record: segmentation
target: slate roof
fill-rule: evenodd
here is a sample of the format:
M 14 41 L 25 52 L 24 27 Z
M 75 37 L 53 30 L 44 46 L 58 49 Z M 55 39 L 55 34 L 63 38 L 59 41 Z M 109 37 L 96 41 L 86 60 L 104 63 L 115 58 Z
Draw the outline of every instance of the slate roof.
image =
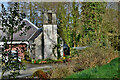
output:
M 43 30 L 41 29 L 43 28 L 40 28 L 34 33 L 33 34 L 28 40 L 33 40 L 37 38 Z
M 13 40 L 16 41 L 24 41 L 33 40 L 38 37 L 38 35 L 42 32 L 42 28 L 39 28 L 32 23 L 28 20 L 27 19 L 23 19 L 23 20 L 26 24 L 26 25 L 31 27 L 26 33 L 26 35 L 24 35 L 20 36 L 21 32 L 21 31 L 18 32 L 13 34 Z M 3 30 L 0 30 L 0 34 L 1 36 L 2 35 L 1 37 L 0 35 L 0 41 L 1 41 L 3 37 L 3 32 L 1 31 Z M 4 36 L 8 36 L 6 35 L 4 35 Z M 1 27 L 0 26 L 0 28 L 1 28 Z
M 26 32 L 26 35 L 24 35 L 20 36 L 21 32 L 22 31 L 20 31 L 16 33 L 14 33 L 14 34 L 13 37 L 14 35 L 13 40 L 18 41 L 22 41 L 20 40 L 25 41 L 29 40 L 29 39 L 35 32 L 39 30 L 40 29 L 28 20 L 26 19 L 22 20 L 25 21 L 27 26 L 28 26 L 32 27 Z

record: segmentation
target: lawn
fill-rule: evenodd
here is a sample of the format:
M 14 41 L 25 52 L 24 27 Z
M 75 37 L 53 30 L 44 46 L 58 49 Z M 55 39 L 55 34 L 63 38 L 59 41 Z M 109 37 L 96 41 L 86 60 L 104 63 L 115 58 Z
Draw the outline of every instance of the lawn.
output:
M 118 73 L 118 68 L 119 66 L 120 68 L 120 64 L 118 67 L 118 61 L 120 62 L 120 58 L 115 58 L 117 59 L 114 59 L 109 63 L 102 66 L 99 66 L 92 68 L 87 69 L 80 72 L 75 73 L 67 77 L 68 78 L 118 78 L 119 77 L 120 79 L 120 73 L 119 75 L 120 69 Z

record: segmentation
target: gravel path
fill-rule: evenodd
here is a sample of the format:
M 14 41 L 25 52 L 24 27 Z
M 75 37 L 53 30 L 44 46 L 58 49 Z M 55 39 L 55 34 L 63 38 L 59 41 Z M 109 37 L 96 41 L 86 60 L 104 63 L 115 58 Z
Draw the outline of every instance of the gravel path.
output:
M 47 71 L 48 71 L 53 68 L 55 67 L 52 67 L 56 65 L 60 67 L 61 65 L 62 67 L 67 65 L 65 63 L 53 64 L 32 64 L 24 63 L 26 66 L 26 70 L 20 70 L 20 75 L 16 77 L 21 78 L 25 77 L 30 76 L 37 70 L 41 69 L 46 72 Z M 2 71 L 0 66 L 0 68 L 0 80 L 1 78 Z M 7 73 L 6 71 L 4 75 L 6 75 L 10 74 L 9 70 Z
M 20 70 L 20 75 L 18 76 L 19 78 L 22 77 L 30 76 L 37 70 L 41 69 L 45 71 L 47 71 L 47 70 L 52 68 L 52 64 L 25 64 L 26 66 L 26 70 Z M 3 74 L 6 75 L 10 74 L 10 71 L 6 72 Z M 0 77 L 1 79 L 2 70 L 0 70 Z M 1 68 L 0 67 L 0 69 L 1 69 Z

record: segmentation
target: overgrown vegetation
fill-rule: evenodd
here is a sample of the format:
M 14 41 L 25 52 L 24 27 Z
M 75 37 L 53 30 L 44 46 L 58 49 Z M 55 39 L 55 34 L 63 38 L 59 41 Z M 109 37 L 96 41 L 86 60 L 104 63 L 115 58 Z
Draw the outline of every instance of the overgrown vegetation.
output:
M 25 51 L 24 54 L 24 59 L 28 61 L 31 61 L 30 55 L 28 51 Z
M 51 78 L 55 78 L 59 77 L 63 78 L 75 72 L 77 72 L 90 68 L 98 66 L 103 66 L 103 65 L 108 63 L 113 59 L 117 58 L 118 56 L 118 52 L 120 49 L 119 45 L 120 41 L 118 31 L 118 18 L 120 17 L 118 14 L 119 11 L 114 7 L 115 8 L 111 7 L 117 5 L 117 3 L 114 4 L 114 5 L 111 3 L 107 3 L 101 2 L 103 3 L 95 2 L 82 2 L 81 5 L 82 5 L 80 15 L 78 20 L 79 24 L 77 27 L 73 27 L 75 26 L 71 27 L 68 22 L 68 25 L 65 21 L 70 18 L 69 17 L 68 14 L 65 14 L 61 13 L 65 18 L 66 20 L 64 21 L 64 18 L 61 19 L 63 19 L 63 23 L 60 23 L 65 26 L 63 29 L 65 28 L 68 31 L 65 32 L 69 33 L 70 33 L 72 34 L 68 36 L 66 37 L 68 38 L 63 37 L 63 38 L 67 44 L 71 47 L 80 46 L 86 46 L 90 45 L 90 47 L 81 51 L 73 50 L 71 49 L 72 62 L 66 64 L 66 67 L 57 67 L 53 70 L 51 72 Z M 76 33 L 78 30 L 78 34 L 75 35 L 81 34 L 78 36 L 80 37 L 76 45 L 73 43 L 74 41 L 72 32 L 72 27 L 77 28 L 76 29 Z M 71 31 L 68 30 L 66 28 L 69 28 Z M 74 4 L 77 6 L 78 3 Z M 64 72 L 64 71 L 68 71 L 69 72 Z M 109 76 L 105 76 L 103 77 L 107 77 Z M 93 76 L 96 77 L 97 79 L 97 76 Z M 54 74 L 57 73 L 59 74 Z M 65 34 L 64 32 L 63 34 Z M 116 62 L 115 64 L 117 64 Z M 116 68 L 115 66 L 114 68 Z M 70 73 L 69 71 L 70 69 Z
M 47 80 L 49 78 L 47 73 L 42 71 L 43 70 L 37 70 L 37 71 L 33 73 L 32 77 L 38 77 L 36 78 Z
M 71 62 L 66 63 L 64 67 L 64 64 L 61 68 L 61 65 L 60 67 L 56 66 L 58 67 L 55 66 L 55 70 L 54 68 L 51 72 L 51 78 L 57 78 L 59 75 L 59 79 L 60 77 L 63 78 L 70 75 L 70 74 L 84 70 L 90 68 L 98 66 L 101 66 L 108 63 L 113 59 L 117 58 L 118 57 L 118 53 L 116 50 L 115 52 L 113 48 L 102 48 L 95 46 L 94 46 L 89 48 L 82 50 L 84 51 L 79 51 L 77 56 L 76 54 L 73 58 L 72 56 Z M 63 71 L 68 71 L 67 73 Z M 70 73 L 69 71 L 70 69 Z M 56 74 L 57 73 L 59 74 Z
M 81 44 L 84 45 L 98 44 L 98 46 L 103 46 L 108 45 L 104 42 L 106 41 L 106 37 L 104 36 L 106 36 L 102 31 L 103 26 L 101 24 L 103 19 L 102 14 L 103 14 L 105 13 L 106 3 L 102 2 L 103 3 L 97 2 L 84 2 L 80 4 L 82 4 L 81 11 L 82 9 L 81 14 L 81 18 L 82 26 L 81 24 L 82 30 L 82 34 L 80 35 L 84 36 L 80 39 L 82 40 Z
M 69 76 L 66 78 L 88 78 L 86 79 L 93 78 L 106 78 L 119 79 L 120 77 L 118 70 L 119 63 L 118 65 L 120 58 L 115 58 L 117 59 L 114 59 L 109 63 L 99 67 L 100 66 L 95 66 L 97 67 L 87 69 L 81 72 L 76 73 Z

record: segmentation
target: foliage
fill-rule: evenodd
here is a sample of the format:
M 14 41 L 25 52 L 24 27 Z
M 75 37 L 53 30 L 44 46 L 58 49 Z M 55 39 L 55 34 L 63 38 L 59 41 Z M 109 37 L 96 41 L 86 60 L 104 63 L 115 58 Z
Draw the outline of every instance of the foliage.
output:
M 118 15 L 119 11 L 115 10 L 117 9 L 107 8 L 104 15 L 101 16 L 105 17 L 103 19 L 102 26 L 104 26 L 104 29 L 103 27 L 102 32 L 104 32 L 106 34 L 107 40 L 111 45 L 113 47 L 114 47 L 115 50 L 120 50 L 119 47 L 120 42 L 119 33 L 119 29 L 118 25 L 120 16 Z M 113 4 L 112 6 L 114 6 Z
M 70 48 L 70 56 L 73 57 L 77 54 L 78 56 L 78 51 L 80 51 L 72 48 Z
M 22 34 L 25 34 L 25 32 L 28 28 L 29 27 L 25 26 L 25 22 L 22 22 L 25 17 L 25 14 L 21 13 L 20 14 L 18 8 L 17 10 L 18 6 L 17 3 L 15 3 L 13 9 L 12 7 L 7 11 L 6 11 L 4 6 L 2 3 L 2 22 L 3 32 L 6 32 L 8 36 L 7 38 L 8 40 L 12 40 L 13 38 L 13 34 L 19 31 L 22 31 Z M 23 30 L 21 29 L 26 28 Z
M 24 13 L 20 13 L 18 7 L 18 3 L 14 3 L 14 6 L 13 7 L 9 7 L 9 8 L 7 11 L 2 3 L 1 7 L 2 5 L 2 12 L 1 10 L 2 14 L 2 24 L 3 30 L 2 28 L 3 32 L 5 32 L 7 35 L 6 39 L 7 40 L 3 41 L 7 43 L 7 41 L 11 41 L 11 44 L 12 45 L 13 38 L 13 34 L 19 31 L 21 31 L 21 35 L 25 34 L 26 31 L 30 29 L 30 27 L 26 26 L 24 25 L 26 25 L 24 21 L 23 23 L 23 19 L 25 18 L 25 14 Z M 3 71 L 2 75 L 3 75 L 5 71 L 9 71 L 12 73 L 9 75 L 13 75 L 11 77 L 15 78 L 18 73 L 19 75 L 19 72 L 17 73 L 14 71 L 22 69 L 21 68 L 21 66 L 24 66 L 22 64 L 17 62 L 13 63 L 11 63 L 12 58 L 10 57 L 7 58 L 9 59 L 8 63 L 5 63 L 5 66 L 9 68 L 4 69 L 4 67 L 2 71 Z M 12 46 L 11 46 L 10 53 L 11 55 Z M 5 47 L 7 45 L 6 43 Z M 13 72 L 10 71 L 14 70 L 13 71 Z M 24 27 L 24 31 L 23 29 Z
M 79 56 L 77 55 L 72 58 L 73 60 L 72 66 L 73 64 L 75 68 L 74 67 L 74 71 L 76 71 L 80 69 L 85 69 L 90 67 L 94 67 L 98 65 L 100 66 L 109 62 L 113 59 L 117 57 L 118 57 L 118 52 L 116 52 L 112 49 L 114 48 L 103 48 L 96 46 L 98 45 L 95 46 L 94 44 L 94 47 L 91 47 L 79 52 Z
M 67 14 L 67 12 L 66 11 L 67 9 L 64 8 L 65 6 L 62 7 L 63 8 L 61 12 L 61 20 L 60 21 L 61 22 L 60 26 L 58 27 L 61 28 L 62 31 L 63 31 L 64 38 L 63 38 L 65 41 L 66 44 L 68 44 L 69 46 L 71 46 L 71 31 L 68 23 L 69 22 L 69 16 L 70 14 Z M 67 14 L 67 15 L 66 14 Z M 66 17 L 67 17 L 67 18 Z M 68 25 L 67 25 L 68 24 Z
M 68 74 L 68 76 L 72 73 L 73 73 L 85 70 L 86 69 L 98 66 L 101 66 L 108 63 L 113 59 L 117 58 L 118 56 L 118 52 L 114 51 L 114 49 L 112 48 L 102 48 L 94 45 L 94 46 L 87 48 L 81 51 L 77 51 L 79 52 L 71 58 L 71 62 L 66 63 L 61 66 L 63 67 L 59 66 L 58 68 L 59 63 L 56 68 L 56 65 L 55 67 L 54 65 L 55 69 L 54 68 L 51 72 L 51 75 L 52 73 L 51 78 L 58 78 L 56 77 L 62 78 L 67 76 Z M 68 70 L 70 70 L 70 73 L 68 72 L 65 73 L 63 72 Z M 58 73 L 60 74 L 55 74 Z
M 83 37 L 83 41 L 86 46 L 86 44 L 88 45 L 95 44 L 95 43 L 99 45 L 99 46 L 103 46 L 105 38 L 106 37 L 101 37 L 105 34 L 103 33 L 102 32 L 102 28 L 101 24 L 103 19 L 102 14 L 106 13 L 105 12 L 106 5 L 103 1 L 102 3 L 100 2 L 84 2 L 80 4 L 82 4 L 81 11 L 82 9 L 81 16 L 82 27 L 83 35 L 82 33 Z M 85 42 L 84 40 L 85 37 Z
M 31 61 L 30 55 L 28 51 L 25 51 L 24 54 L 24 59 L 28 61 Z
M 92 68 L 87 69 L 77 73 L 71 75 L 66 78 L 114 78 L 112 79 L 117 78 L 118 79 L 119 78 L 118 71 L 118 62 L 120 61 L 118 61 L 120 58 L 115 58 L 117 59 L 114 59 L 109 63 L 99 67 L 99 66 Z
M 62 63 L 64 61 L 62 59 L 54 60 L 49 59 L 43 60 L 39 60 L 41 59 L 36 60 L 32 59 L 31 63 L 35 64 L 33 63 L 38 64 L 43 64 L 56 63 Z
M 71 46 L 77 47 L 79 39 L 80 39 L 80 34 L 78 29 L 80 26 L 80 22 L 79 24 L 80 18 L 79 5 L 79 3 L 73 2 L 72 5 L 72 9 L 70 19 L 71 17 L 70 22 L 71 24 L 69 25 L 72 25 L 72 31 L 71 29 L 72 36 L 71 36 L 73 39 L 73 45 Z
M 68 3 L 67 5 L 67 3 L 64 5 L 60 7 L 61 12 L 56 14 L 59 14 L 58 19 L 58 23 L 59 21 L 58 26 L 58 32 L 63 39 L 64 41 L 64 43 L 68 44 L 69 47 L 77 46 L 78 40 L 79 42 L 80 35 L 78 30 L 77 30 L 79 27 L 79 17 L 80 19 L 79 12 L 79 3 L 74 2 L 72 3 Z
M 44 79 L 44 80 L 48 79 L 48 74 L 47 73 L 42 71 L 43 70 L 38 70 L 34 72 L 32 76 L 34 79 L 34 77 L 38 77 L 40 79 Z
M 73 72 L 72 68 L 71 68 L 67 66 L 66 66 L 62 67 L 64 66 L 60 67 L 56 66 L 53 70 L 50 71 L 50 78 L 63 78 L 73 73 Z M 56 75 L 56 73 L 57 73 L 57 74 Z
M 63 56 L 59 53 L 62 53 L 60 51 L 62 48 L 63 42 L 60 36 L 58 36 L 57 41 L 57 56 L 58 54 L 57 59 L 59 59 Z

